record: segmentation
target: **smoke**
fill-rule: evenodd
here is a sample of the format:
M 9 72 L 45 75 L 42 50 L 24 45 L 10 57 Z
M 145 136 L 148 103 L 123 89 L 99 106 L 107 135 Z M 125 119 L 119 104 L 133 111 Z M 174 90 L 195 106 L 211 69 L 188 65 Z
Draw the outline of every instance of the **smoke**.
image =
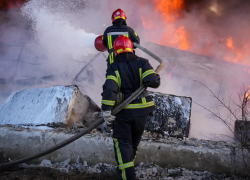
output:
M 52 14 L 43 9 L 34 9 L 34 11 L 28 15 L 34 17 L 34 24 L 35 36 L 41 46 L 48 55 L 48 59 L 57 60 L 64 59 L 65 56 L 70 56 L 74 59 L 79 59 L 83 56 L 87 56 L 95 53 L 94 45 L 93 43 L 97 35 L 90 33 L 85 32 L 83 29 L 78 29 L 76 28 L 59 15 Z M 25 7 L 24 10 L 25 12 Z
M 250 65 L 249 61 L 250 55 L 249 47 L 250 41 L 249 30 L 249 1 L 241 1 L 205 0 L 201 1 L 189 0 L 150 0 L 146 1 L 140 0 L 136 1 L 119 1 L 112 3 L 113 7 L 120 7 L 125 10 L 128 18 L 128 24 L 136 30 L 142 40 L 142 45 L 150 50 L 165 60 L 166 66 L 160 74 L 162 82 L 160 88 L 153 91 L 159 91 L 164 93 L 191 97 L 196 102 L 217 113 L 221 114 L 223 118 L 227 119 L 228 111 L 224 108 L 218 105 L 218 101 L 212 97 L 211 92 L 204 86 L 195 81 L 201 82 L 205 85 L 218 96 L 224 100 L 226 105 L 230 106 L 232 109 L 237 108 L 229 99 L 238 102 L 237 94 L 241 90 L 243 83 L 246 87 L 249 83 L 249 67 L 239 64 Z M 218 140 L 232 140 L 233 135 L 226 125 L 215 117 L 209 112 L 203 108 L 193 103 L 192 108 L 190 137 Z M 196 53 L 197 54 L 188 53 L 170 48 L 152 45 L 148 41 L 163 45 Z M 148 58 L 155 68 L 157 64 L 149 57 L 137 50 L 137 54 Z M 234 122 L 229 119 L 228 123 L 233 131 Z M 234 63 L 227 63 L 225 60 L 229 61 Z M 229 46 L 232 41 L 233 46 Z M 196 54 L 205 55 L 200 56 Z
M 207 53 L 202 44 L 201 45 L 202 48 L 196 47 L 192 50 L 195 52 L 204 53 L 207 55 L 220 59 L 224 59 L 233 62 L 244 64 L 249 66 L 250 51 L 248 50 L 250 44 L 249 31 L 246 30 L 250 28 L 249 19 L 249 9 L 250 5 L 249 1 L 243 0 L 238 1 L 232 0 L 230 1 L 214 0 L 212 1 L 200 1 L 199 3 L 195 3 L 195 1 L 186 1 L 185 5 L 188 12 L 188 16 L 196 17 L 196 19 L 192 18 L 193 22 L 198 19 L 199 23 L 194 26 L 194 29 L 191 25 L 189 31 L 196 33 L 192 33 L 192 37 L 195 41 L 198 39 L 197 34 L 201 37 L 209 37 L 210 39 L 205 42 L 210 50 Z M 230 38 L 232 42 L 231 47 L 228 47 L 230 44 Z M 199 31 L 205 31 L 205 34 Z M 198 31 L 194 32 L 196 28 Z M 210 47 L 212 43 L 213 47 Z
M 94 41 L 97 35 L 93 33 L 87 32 L 85 31 L 84 27 L 78 26 L 77 18 L 73 20 L 68 18 L 74 13 L 74 8 L 70 9 L 73 13 L 67 12 L 69 11 L 67 7 L 72 4 L 65 4 L 65 2 L 56 1 L 50 2 L 45 1 L 33 0 L 26 4 L 22 10 L 24 16 L 30 19 L 32 24 L 32 29 L 36 40 L 45 53 L 50 62 L 50 66 L 53 65 L 59 69 L 65 69 L 68 65 L 60 62 L 65 60 L 70 61 L 76 60 L 79 61 L 86 61 L 85 57 L 96 53 L 94 46 Z M 66 67 L 61 65 L 65 64 Z
M 165 93 L 192 97 L 194 101 L 217 113 L 220 113 L 226 120 L 228 112 L 225 108 L 218 106 L 218 101 L 211 96 L 211 92 L 202 85 L 193 80 L 198 80 L 204 84 L 218 96 L 224 99 L 226 105 L 233 109 L 237 107 L 228 99 L 232 98 L 236 102 L 238 102 L 237 94 L 241 90 L 242 84 L 249 85 L 249 67 L 244 67 L 237 64 L 229 64 L 220 61 L 223 59 L 235 63 L 250 65 L 249 59 L 250 55 L 249 47 L 250 41 L 249 30 L 249 1 L 233 1 L 205 0 L 201 1 L 191 0 L 179 0 L 172 1 L 164 0 L 156 0 L 145 3 L 138 1 L 139 6 L 138 10 L 143 22 L 145 38 L 149 41 L 211 57 L 207 58 L 189 53 L 178 52 L 167 48 L 152 49 L 161 57 L 165 57 L 168 62 L 166 66 L 165 71 L 160 73 L 162 78 L 162 84 L 158 90 Z M 221 121 L 214 117 L 205 109 L 193 103 L 192 107 L 191 126 L 190 137 L 194 137 L 217 140 L 232 140 L 233 134 Z M 233 131 L 234 122 L 228 118 L 229 125 Z M 171 73 L 171 78 L 166 78 Z
M 157 0 L 153 1 L 148 1 L 148 3 L 143 3 L 142 1 L 138 1 L 139 6 L 138 10 L 144 24 L 144 28 L 146 28 L 146 36 L 147 40 L 176 48 L 185 50 L 223 60 L 223 59 L 231 62 L 235 62 L 247 65 L 250 65 L 249 61 L 250 53 L 249 48 L 250 44 L 249 31 L 246 29 L 249 29 L 249 1 L 243 0 L 238 1 L 234 0 L 225 1 L 223 0 L 204 0 L 200 1 L 194 0 L 177 0 L 173 1 L 167 0 Z M 155 12 L 149 14 L 148 12 Z
M 2 12 L 6 17 L 1 23 L 2 27 L 1 42 L 9 42 L 0 47 L 1 57 L 0 74 L 4 81 L 6 80 L 9 82 L 4 84 L 4 91 L 11 92 L 22 89 L 58 85 L 68 85 L 73 83 L 72 80 L 76 75 L 89 61 L 97 52 L 94 46 L 94 41 L 97 36 L 103 32 L 104 21 L 101 12 L 95 12 L 104 3 L 81 0 L 60 1 L 58 0 L 49 1 L 37 0 L 30 0 L 22 7 L 21 12 L 17 9 L 14 9 Z M 90 90 L 94 95 L 93 87 L 96 86 L 100 95 L 101 85 L 104 79 L 97 78 L 94 83 L 90 84 L 75 82 L 85 91 Z M 104 69 L 98 72 L 100 77 L 105 75 L 105 59 L 101 58 L 102 63 L 97 64 L 95 68 Z M 1 103 L 9 94 L 1 92 Z M 10 15 L 13 11 L 15 15 Z M 50 81 L 44 81 L 45 78 Z M 99 95 L 97 100 L 100 101 Z
M 249 77 L 242 70 L 242 66 L 220 63 L 220 59 L 229 56 L 228 61 L 233 61 L 237 58 L 237 54 L 242 53 L 240 63 L 245 64 L 249 63 L 248 43 L 250 42 L 249 35 L 249 1 L 237 0 L 233 1 L 213 0 L 186 0 L 182 1 L 140 0 L 117 1 L 105 0 L 52 0 L 48 1 L 40 0 L 31 0 L 22 7 L 21 14 L 27 27 L 22 27 L 19 15 L 11 16 L 11 22 L 18 24 L 13 31 L 13 26 L 4 26 L 1 40 L 15 42 L 25 42 L 24 51 L 17 61 L 19 53 L 15 53 L 15 61 L 0 61 L 0 76 L 6 78 L 10 77 L 15 80 L 22 78 L 35 78 L 52 75 L 54 78 L 50 81 L 30 86 L 12 85 L 6 88 L 6 93 L 25 88 L 73 84 L 72 80 L 83 67 L 98 53 L 94 48 L 94 38 L 103 33 L 106 28 L 111 25 L 111 13 L 118 8 L 123 9 L 128 17 L 127 22 L 137 33 L 141 39 L 141 44 L 166 61 L 166 68 L 160 73 L 162 82 L 160 88 L 156 90 L 165 93 L 192 97 L 197 102 L 209 108 L 213 108 L 217 101 L 212 98 L 208 90 L 193 80 L 198 80 L 206 85 L 214 92 L 226 98 L 232 95 L 236 95 L 242 84 L 248 82 Z M 193 103 L 192 106 L 191 127 L 190 137 L 219 140 L 224 139 L 224 135 L 232 136 L 225 125 L 212 116 L 207 111 Z M 87 73 L 94 75 L 94 79 L 86 79 L 84 74 L 80 75 L 83 81 L 75 82 L 80 88 L 83 93 L 89 95 L 100 106 L 102 86 L 105 79 L 106 62 L 104 57 L 100 56 L 89 65 Z M 166 47 L 157 46 L 148 42 L 148 41 L 197 53 L 193 54 Z M 13 49 L 0 49 L 0 53 L 7 57 L 13 56 Z M 149 59 L 154 68 L 158 66 L 156 62 L 137 49 L 136 54 Z M 226 46 L 227 40 L 231 35 L 235 49 L 230 49 Z M 177 2 L 176 6 L 164 6 L 170 2 Z M 206 55 L 215 58 L 213 59 L 196 54 Z M 160 10 L 168 10 L 168 15 Z M 157 2 L 163 2 L 159 8 Z M 3 24 L 12 24 L 9 20 Z M 184 2 L 179 6 L 179 1 Z M 224 114 L 224 109 L 219 109 Z M 186 40 L 186 44 L 180 44 Z M 250 69 L 246 66 L 246 72 Z M 17 63 L 19 67 L 16 71 Z

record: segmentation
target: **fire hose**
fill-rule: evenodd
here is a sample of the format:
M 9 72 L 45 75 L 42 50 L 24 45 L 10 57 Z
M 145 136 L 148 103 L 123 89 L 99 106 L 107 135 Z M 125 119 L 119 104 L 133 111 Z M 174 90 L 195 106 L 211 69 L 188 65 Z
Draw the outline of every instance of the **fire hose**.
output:
M 59 144 L 48 149 L 37 154 L 27 157 L 14 161 L 6 163 L 0 164 L 0 171 L 4 171 L 3 170 L 16 165 L 30 161 L 43 156 L 59 149 L 78 139 L 89 132 L 90 131 L 96 128 L 101 125 L 104 121 L 103 117 L 98 117 L 98 119 L 88 127 L 81 132 L 60 143 Z M 115 115 L 125 107 L 143 92 L 147 87 L 144 85 L 143 85 L 139 88 L 129 97 L 114 109 L 112 110 L 111 114 L 114 115 Z M 135 47 L 139 48 L 140 49 L 152 57 L 160 63 L 160 65 L 156 68 L 155 72 L 158 73 L 162 70 L 164 66 L 164 62 L 158 57 L 154 54 L 145 48 L 136 43 L 133 43 Z

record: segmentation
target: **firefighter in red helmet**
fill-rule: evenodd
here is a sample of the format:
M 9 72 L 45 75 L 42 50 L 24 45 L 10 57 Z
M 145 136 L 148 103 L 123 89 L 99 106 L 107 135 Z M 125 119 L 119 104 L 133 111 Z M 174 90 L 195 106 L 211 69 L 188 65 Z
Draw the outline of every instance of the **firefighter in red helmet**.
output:
M 114 42 L 115 61 L 108 67 L 106 74 L 106 80 L 103 86 L 102 99 L 102 114 L 104 119 L 108 125 L 113 124 L 113 136 L 115 155 L 116 160 L 118 164 L 121 179 L 135 180 L 135 173 L 134 162 L 137 153 L 137 149 L 143 133 L 145 124 L 149 114 L 154 110 L 155 106 L 153 101 L 146 91 L 141 94 L 127 106 L 114 116 L 111 114 L 111 110 L 117 105 L 129 97 L 133 93 L 144 83 L 147 87 L 157 88 L 160 84 L 160 78 L 149 63 L 148 60 L 137 56 L 133 52 L 133 44 L 131 40 L 125 36 L 121 35 Z
M 114 58 L 115 56 L 114 51 L 113 44 L 116 38 L 120 35 L 124 35 L 130 39 L 131 39 L 131 41 L 139 44 L 140 43 L 140 39 L 139 37 L 131 27 L 127 26 L 126 20 L 127 18 L 124 11 L 120 9 L 118 9 L 113 12 L 111 17 L 113 25 L 108 27 L 104 32 L 103 37 L 103 45 L 108 49 L 109 55 L 107 62 L 108 66 L 114 62 Z

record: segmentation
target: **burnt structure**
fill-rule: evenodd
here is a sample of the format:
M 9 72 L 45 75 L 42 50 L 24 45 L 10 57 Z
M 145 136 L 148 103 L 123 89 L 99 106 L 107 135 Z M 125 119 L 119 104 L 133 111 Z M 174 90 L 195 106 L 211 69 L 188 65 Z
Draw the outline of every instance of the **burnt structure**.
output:
M 250 121 L 245 120 L 245 121 L 240 120 L 236 120 L 235 123 L 234 131 L 235 133 L 235 139 L 243 143 L 247 143 L 250 142 Z
M 191 112 L 192 99 L 189 97 L 184 97 L 172 95 L 165 94 L 157 92 L 149 92 L 149 94 L 153 99 L 155 103 L 156 107 L 156 108 L 149 117 L 145 128 L 146 130 L 160 133 L 164 135 L 183 138 L 184 137 L 188 137 L 190 120 Z

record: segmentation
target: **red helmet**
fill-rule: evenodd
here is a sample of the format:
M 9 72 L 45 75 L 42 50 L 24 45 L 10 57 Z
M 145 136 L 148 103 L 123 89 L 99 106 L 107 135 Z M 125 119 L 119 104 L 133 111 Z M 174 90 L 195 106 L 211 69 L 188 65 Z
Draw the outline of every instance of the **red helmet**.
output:
M 115 51 L 115 55 L 116 55 L 127 52 L 133 52 L 133 44 L 131 40 L 127 37 L 123 35 L 121 35 L 114 41 L 114 45 L 113 46 Z
M 112 20 L 113 23 L 116 19 L 122 19 L 126 20 L 127 18 L 124 11 L 120 9 L 118 9 L 114 11 L 111 18 Z

